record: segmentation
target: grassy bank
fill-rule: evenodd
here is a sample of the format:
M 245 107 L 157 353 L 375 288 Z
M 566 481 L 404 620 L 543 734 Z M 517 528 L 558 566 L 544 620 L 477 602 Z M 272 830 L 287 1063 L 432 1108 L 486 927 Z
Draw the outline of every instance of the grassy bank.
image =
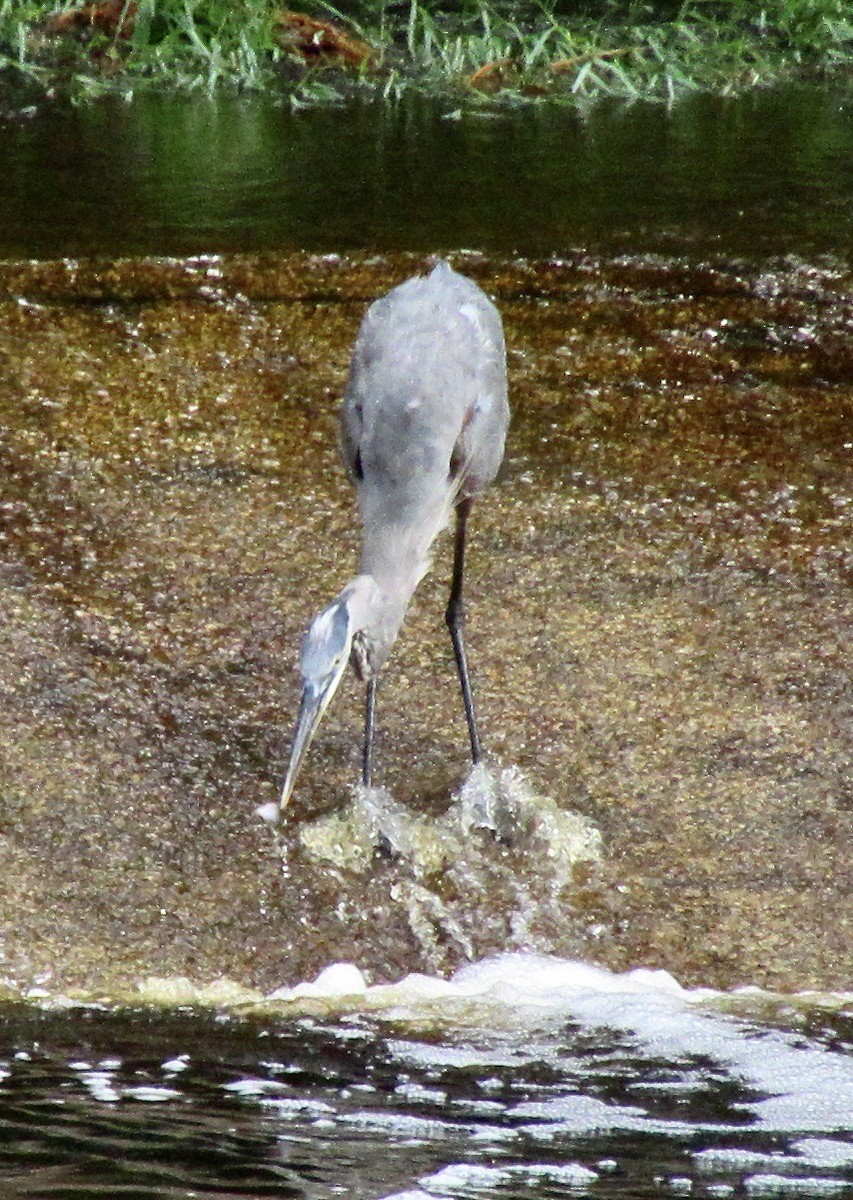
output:
M 492 103 L 553 98 L 582 106 L 604 96 L 671 102 L 690 89 L 729 94 L 791 78 L 853 78 L 853 11 L 848 0 L 693 0 L 641 3 L 637 0 L 506 2 L 499 0 L 341 0 L 337 7 L 314 0 L 309 11 L 288 11 L 267 0 L 111 0 L 66 5 L 0 0 L 0 78 L 25 80 L 40 88 L 65 91 L 78 98 L 112 89 L 127 93 L 145 84 L 211 90 L 224 85 L 248 88 L 283 87 L 294 104 L 342 100 L 359 91 L 395 97 L 414 89 Z

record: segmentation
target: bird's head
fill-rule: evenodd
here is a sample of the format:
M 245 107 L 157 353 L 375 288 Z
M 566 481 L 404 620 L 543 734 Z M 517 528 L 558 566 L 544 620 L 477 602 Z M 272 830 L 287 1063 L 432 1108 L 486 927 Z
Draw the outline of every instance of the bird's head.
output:
M 325 609 L 313 621 L 304 638 L 300 666 L 303 683 L 303 691 L 293 739 L 289 764 L 278 807 L 282 808 L 289 802 L 298 772 L 325 711 L 339 686 L 348 662 L 352 663 L 360 679 L 367 680 L 378 670 L 385 653 L 382 634 L 383 594 L 371 576 L 359 576 Z

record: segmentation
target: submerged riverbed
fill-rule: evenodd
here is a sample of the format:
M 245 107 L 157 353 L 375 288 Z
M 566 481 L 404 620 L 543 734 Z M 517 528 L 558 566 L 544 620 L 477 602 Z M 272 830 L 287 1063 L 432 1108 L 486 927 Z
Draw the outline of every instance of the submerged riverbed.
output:
M 3 536 L 2 891 L 0 911 L 9 986 L 115 993 L 149 975 L 230 978 L 264 988 L 311 977 L 332 959 L 350 959 L 379 981 L 515 947 L 586 958 L 611 967 L 664 966 L 686 984 L 840 988 L 851 980 L 850 798 L 851 454 L 850 276 L 842 264 L 743 266 L 577 255 L 543 261 L 454 259 L 495 296 L 506 321 L 514 417 L 504 478 L 475 511 L 470 578 L 470 641 L 485 736 L 494 765 L 517 768 L 543 810 L 578 814 L 601 841 L 573 865 L 555 856 L 553 828 L 508 846 L 478 834 L 451 870 L 376 855 L 361 872 L 330 861 L 305 834 L 342 809 L 358 771 L 361 692 L 352 679 L 318 737 L 284 830 L 286 862 L 254 810 L 276 796 L 298 695 L 295 661 L 304 626 L 352 571 L 358 542 L 351 495 L 337 461 L 335 415 L 353 335 L 368 300 L 422 265 L 420 259 L 284 256 L 7 264 L 1 268 Z M 377 778 L 409 812 L 435 822 L 466 777 L 465 740 L 442 617 L 448 568 L 445 544 L 418 595 L 379 692 Z

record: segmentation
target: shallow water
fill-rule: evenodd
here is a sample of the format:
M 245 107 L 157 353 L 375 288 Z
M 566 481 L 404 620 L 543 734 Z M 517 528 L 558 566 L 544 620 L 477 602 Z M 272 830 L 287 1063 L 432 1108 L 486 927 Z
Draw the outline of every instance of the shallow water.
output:
M 584 1194 L 602 1197 L 840 1195 L 853 1187 L 853 1081 L 851 1003 L 818 996 L 783 1001 L 755 993 L 733 996 L 685 992 L 664 973 L 635 972 L 619 976 L 555 958 L 509 955 L 466 968 L 449 982 L 423 977 L 365 991 L 354 969 L 330 971 L 314 986 L 211 1010 L 41 1012 L 8 1007 L 0 1019 L 0 1174 L 6 1195 L 67 1197 L 87 1195 L 351 1197 L 355 1200 L 501 1197 L 534 1200 Z
M 260 986 L 308 977 L 339 957 L 389 979 L 416 968 L 442 971 L 499 949 L 526 948 L 590 958 L 611 967 L 666 966 L 688 984 L 847 987 L 851 976 L 850 802 L 851 406 L 847 269 L 792 263 L 758 268 L 588 256 L 493 265 L 469 254 L 457 262 L 494 293 L 507 321 L 514 414 L 504 477 L 475 511 L 469 579 L 471 653 L 484 733 L 493 763 L 518 767 L 553 812 L 576 813 L 600 833 L 601 856 L 554 879 L 550 844 L 506 845 L 479 833 L 447 871 L 435 857 L 427 878 L 405 860 L 372 853 L 362 874 L 317 858 L 306 835 L 345 807 L 358 767 L 361 691 L 350 677 L 325 720 L 283 827 L 287 871 L 256 809 L 276 797 L 299 690 L 294 664 L 303 629 L 355 565 L 357 530 L 336 449 L 335 412 L 353 334 L 366 301 L 421 265 L 416 259 L 285 256 L 10 264 L 0 268 L 3 597 L 0 725 L 6 975 L 19 988 L 48 973 L 53 987 L 115 990 L 149 974 L 229 977 Z M 379 690 L 376 779 L 428 831 L 446 811 L 467 770 L 463 722 L 443 622 L 447 542 L 418 593 Z
M 0 1052 L 0 1174 L 8 1195 L 469 1197 L 831 1195 L 853 1188 L 850 997 L 682 993 L 675 983 L 517 957 L 441 982 L 459 963 L 515 946 L 624 967 L 666 966 L 688 985 L 847 988 L 853 973 L 850 669 L 853 422 L 850 335 L 851 130 L 838 97 L 817 91 L 661 110 L 432 120 L 421 110 L 292 115 L 263 103 L 156 101 L 0 116 L 0 253 L 25 256 L 97 253 L 101 261 L 13 262 L 0 266 L 0 593 L 0 844 L 3 995 L 30 1000 L 4 1008 Z M 327 718 L 277 846 L 255 812 L 276 796 L 297 696 L 293 664 L 304 624 L 349 573 L 357 546 L 349 493 L 336 459 L 334 415 L 353 335 L 365 303 L 424 263 L 375 249 L 464 244 L 548 252 L 543 259 L 458 254 L 455 261 L 494 294 L 506 320 L 515 415 L 503 480 L 474 514 L 469 631 L 483 727 L 494 765 L 510 766 L 539 817 L 508 842 L 458 824 L 452 799 L 465 779 L 464 731 L 445 648 L 443 550 L 417 598 L 380 692 L 378 768 L 400 854 L 376 852 L 348 790 L 357 773 L 360 696 L 351 684 Z M 342 957 L 385 981 L 427 969 L 431 979 L 367 991 L 353 969 L 317 989 L 263 996 Z M 209 254 L 294 246 L 369 248 L 348 256 Z M 131 259 L 129 253 L 191 250 L 199 257 Z M 65 1009 L 74 988 L 107 1004 Z

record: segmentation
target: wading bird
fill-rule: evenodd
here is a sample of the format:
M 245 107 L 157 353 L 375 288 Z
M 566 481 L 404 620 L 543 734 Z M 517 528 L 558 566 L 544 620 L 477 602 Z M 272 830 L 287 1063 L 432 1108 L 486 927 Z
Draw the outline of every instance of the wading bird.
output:
M 301 661 L 303 692 L 286 776 L 278 805 L 269 806 L 273 820 L 289 801 L 298 772 L 319 723 L 350 661 L 366 688 L 362 781 L 370 787 L 376 682 L 400 629 L 413 592 L 429 567 L 432 542 L 456 512 L 455 547 L 450 595 L 446 613 L 462 692 L 474 764 L 481 756 L 464 644 L 463 574 L 467 522 L 473 498 L 494 479 L 502 459 L 509 416 L 503 331 L 499 312 L 476 284 L 440 261 L 427 277 L 414 276 L 371 305 L 363 320 L 355 344 L 341 414 L 342 452 L 347 471 L 357 490 L 363 533 L 358 574 L 312 623 L 303 642 Z

